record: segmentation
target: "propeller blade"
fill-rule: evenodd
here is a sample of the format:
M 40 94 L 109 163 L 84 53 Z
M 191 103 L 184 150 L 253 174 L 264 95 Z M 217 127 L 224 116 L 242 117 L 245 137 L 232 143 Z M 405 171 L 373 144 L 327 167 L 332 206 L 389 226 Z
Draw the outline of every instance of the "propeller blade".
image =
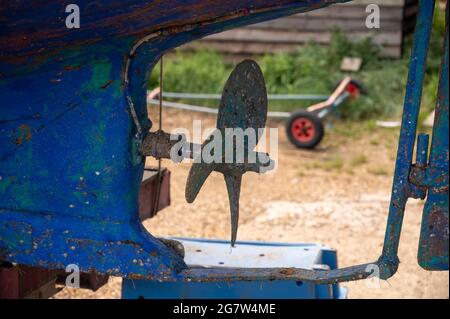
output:
M 223 91 L 217 118 L 217 128 L 240 128 L 244 130 L 251 128 L 256 129 L 265 127 L 268 109 L 267 94 L 264 78 L 260 68 L 256 62 L 252 60 L 244 60 L 235 67 L 228 79 L 226 83 Z M 259 133 L 255 142 L 257 143 L 261 137 Z
M 237 236 L 239 213 L 239 201 L 242 178 L 245 168 L 242 164 L 235 162 L 239 153 L 243 150 L 245 158 L 256 145 L 261 137 L 259 129 L 264 128 L 266 123 L 268 110 L 267 93 L 264 78 L 260 68 L 254 60 L 244 60 L 235 67 L 227 81 L 223 91 L 217 118 L 217 128 L 222 134 L 222 150 L 226 153 L 232 150 L 233 163 L 208 163 L 202 162 L 193 164 L 189 173 L 186 185 L 185 196 L 188 203 L 192 203 L 195 199 L 208 176 L 214 170 L 223 173 L 226 184 L 229 199 L 231 218 L 231 246 L 234 247 Z M 253 129 L 255 138 L 254 145 L 249 145 L 249 135 L 245 134 L 244 143 L 238 143 L 235 134 L 225 132 L 227 128 L 235 129 L 239 128 L 243 130 Z M 231 134 L 227 137 L 234 139 L 232 147 L 226 145 L 226 134 Z M 259 171 L 261 165 L 249 166 L 250 170 Z M 202 150 L 208 142 L 202 144 Z
M 224 176 L 227 188 L 229 200 L 231 216 L 231 246 L 234 247 L 236 241 L 237 235 L 239 215 L 239 201 L 241 184 L 242 178 L 242 174 L 235 174 L 231 175 L 225 174 Z
M 204 183 L 207 178 L 214 169 L 215 163 L 193 163 L 190 169 L 186 184 L 185 193 L 185 198 L 188 203 L 192 203 L 195 199 Z

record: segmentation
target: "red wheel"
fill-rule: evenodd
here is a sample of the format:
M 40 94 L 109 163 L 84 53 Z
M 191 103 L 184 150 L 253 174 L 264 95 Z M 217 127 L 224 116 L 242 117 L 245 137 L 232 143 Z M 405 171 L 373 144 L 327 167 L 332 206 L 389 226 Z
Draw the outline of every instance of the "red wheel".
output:
M 291 133 L 293 137 L 302 143 L 306 143 L 311 141 L 314 137 L 316 132 L 315 133 L 315 128 L 314 123 L 307 118 L 303 117 L 299 117 L 294 120 L 291 126 Z
M 300 148 L 313 148 L 320 142 L 323 137 L 324 133 L 323 125 L 320 119 L 313 113 L 301 110 L 296 112 L 291 115 L 288 121 L 286 126 L 286 130 L 289 140 L 296 146 Z

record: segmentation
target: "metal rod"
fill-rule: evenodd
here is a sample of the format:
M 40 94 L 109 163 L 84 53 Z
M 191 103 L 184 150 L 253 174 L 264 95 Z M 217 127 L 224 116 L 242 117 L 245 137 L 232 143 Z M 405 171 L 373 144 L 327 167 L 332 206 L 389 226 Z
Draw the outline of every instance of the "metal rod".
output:
M 153 216 L 155 216 L 159 209 L 159 201 L 162 179 L 161 164 L 162 160 L 160 156 L 158 159 L 158 166 L 157 185 L 156 196 L 155 198 Z M 160 84 L 159 103 L 159 131 L 162 131 L 162 110 L 163 88 L 163 56 L 162 54 L 160 61 L 160 75 L 159 80 Z
M 422 134 L 419 134 L 417 138 L 416 155 L 416 166 L 421 167 L 426 167 L 428 160 L 428 154 L 429 136 L 430 135 L 421 133 Z
M 163 91 L 163 56 L 161 56 L 160 63 L 160 72 L 159 81 L 160 86 L 159 101 L 159 130 L 163 129 L 162 128 L 162 109 Z
M 435 0 L 420 0 L 419 4 L 413 48 L 412 48 L 404 105 L 397 155 L 388 219 L 385 236 L 383 249 L 381 258 L 385 259 L 387 263 L 398 264 L 398 259 L 397 255 L 400 236 L 406 203 L 409 196 L 408 191 L 409 177 L 416 134 L 418 119 L 428 47 L 432 26 L 431 27 L 434 10 Z
M 378 264 L 374 263 L 363 264 L 339 269 L 327 270 L 318 270 L 295 268 L 245 268 L 223 267 L 198 267 L 192 266 L 182 271 L 179 278 L 174 280 L 193 282 L 227 282 L 244 281 L 283 280 L 311 282 L 317 284 L 333 284 L 339 282 L 365 279 L 372 275 Z
M 219 110 L 215 108 L 193 105 L 183 103 L 163 101 L 162 104 L 165 107 L 186 110 L 196 112 L 206 113 L 213 114 L 217 114 Z M 267 114 L 268 117 L 279 118 L 287 118 L 291 115 L 290 114 L 289 112 L 285 112 L 269 111 Z M 155 99 L 149 99 L 146 103 L 153 105 L 159 105 L 160 101 Z
M 430 155 L 428 164 L 424 175 L 425 183 L 428 187 L 428 193 L 423 212 L 421 231 L 418 248 L 418 262 L 421 267 L 428 270 L 449 270 L 449 239 L 448 235 L 449 231 L 449 160 L 449 48 L 449 4 L 447 1 L 446 10 L 446 21 L 444 47 L 444 53 L 442 57 L 438 90 L 433 129 Z
M 303 94 L 268 94 L 268 99 L 275 100 L 325 100 L 329 98 L 329 95 Z M 221 100 L 221 94 L 207 93 L 192 93 L 170 92 L 165 92 L 164 94 L 166 98 L 194 99 Z

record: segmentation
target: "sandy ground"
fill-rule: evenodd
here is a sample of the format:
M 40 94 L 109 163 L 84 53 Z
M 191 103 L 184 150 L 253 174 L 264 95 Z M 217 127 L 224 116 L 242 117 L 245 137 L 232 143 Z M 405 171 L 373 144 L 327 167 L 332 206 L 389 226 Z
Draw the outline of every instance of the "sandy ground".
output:
M 243 180 L 240 205 L 240 225 L 237 240 L 251 240 L 318 243 L 337 249 L 340 267 L 375 261 L 380 256 L 387 217 L 397 141 L 398 129 L 385 129 L 372 127 L 365 124 L 347 126 L 339 123 L 328 133 L 316 151 L 305 151 L 296 149 L 287 141 L 282 122 L 269 121 L 268 126 L 279 128 L 278 166 L 276 172 L 262 175 L 247 173 Z M 184 189 L 190 163 L 174 164 L 166 160 L 162 164 L 172 171 L 171 206 L 163 210 L 154 218 L 143 223 L 150 232 L 158 236 L 176 236 L 230 239 L 230 233 L 228 201 L 223 176 L 213 173 L 206 182 L 194 204 L 187 204 L 184 199 Z M 400 266 L 398 272 L 390 280 L 380 282 L 380 288 L 374 288 L 365 281 L 343 283 L 349 289 L 348 298 L 449 298 L 449 272 L 428 272 L 418 266 L 416 258 L 423 202 L 415 200 L 409 202 L 405 216 L 399 250 Z M 215 127 L 215 116 L 183 113 L 173 110 L 164 110 L 164 130 L 169 131 L 177 126 L 192 129 L 192 119 L 201 119 L 203 127 Z M 121 278 L 111 278 L 109 283 L 96 292 L 84 290 L 64 289 L 56 298 L 119 298 Z M 147 165 L 155 165 L 155 161 L 148 158 Z

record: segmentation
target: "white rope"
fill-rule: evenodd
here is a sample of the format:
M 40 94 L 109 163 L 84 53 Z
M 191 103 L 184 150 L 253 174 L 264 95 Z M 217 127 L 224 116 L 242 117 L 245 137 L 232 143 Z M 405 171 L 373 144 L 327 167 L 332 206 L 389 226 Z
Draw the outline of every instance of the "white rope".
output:
M 163 107 L 179 109 L 183 110 L 213 114 L 217 114 L 218 113 L 218 109 L 209 107 L 193 105 L 181 103 L 176 102 L 162 101 L 162 105 Z M 290 114 L 289 112 L 282 112 L 270 111 L 267 113 L 268 117 L 279 118 L 287 118 L 291 115 Z M 160 101 L 155 99 L 149 99 L 148 98 L 147 103 L 153 105 L 159 105 Z

